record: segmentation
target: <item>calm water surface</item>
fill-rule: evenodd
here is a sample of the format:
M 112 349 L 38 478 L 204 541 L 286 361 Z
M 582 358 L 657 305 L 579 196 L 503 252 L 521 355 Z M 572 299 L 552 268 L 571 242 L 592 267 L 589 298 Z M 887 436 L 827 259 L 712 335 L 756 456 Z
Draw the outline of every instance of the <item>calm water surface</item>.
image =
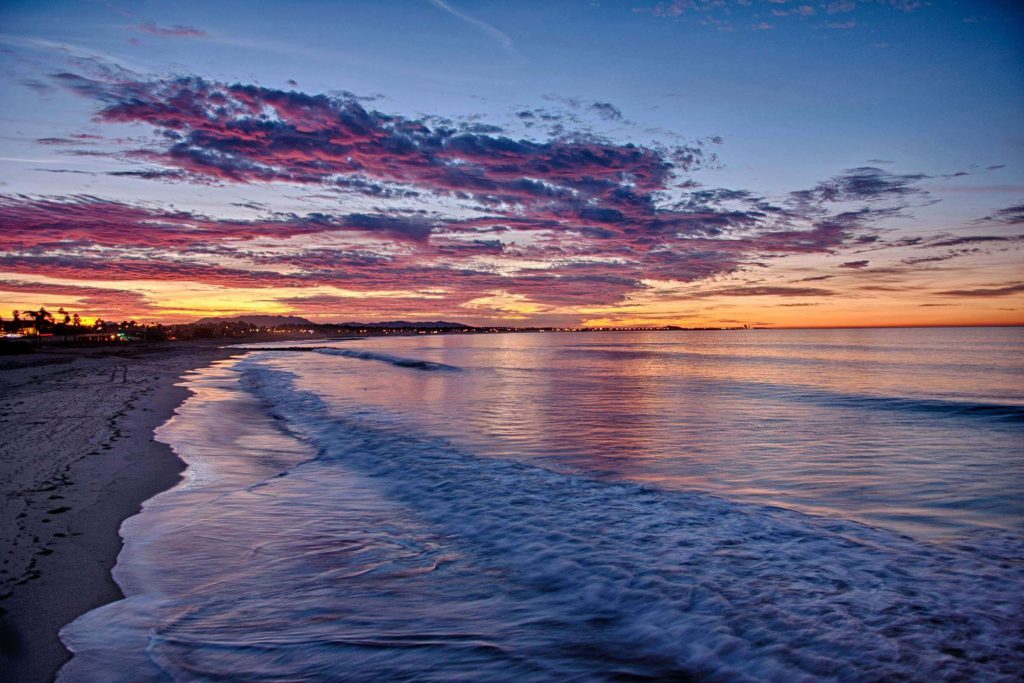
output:
M 127 542 L 114 574 L 129 598 L 82 616 L 61 634 L 77 655 L 61 674 L 65 680 L 201 679 L 314 680 L 704 679 L 755 680 L 916 678 L 1014 680 L 1024 665 L 1024 566 L 1024 329 L 944 329 L 427 336 L 314 343 L 313 352 L 259 352 L 197 373 L 188 384 L 197 393 L 159 433 L 191 466 L 185 483 L 154 499 L 122 529 Z
M 345 412 L 376 410 L 381 419 L 440 436 L 482 455 L 529 459 L 550 466 L 570 466 L 597 476 L 645 481 L 663 488 L 708 490 L 733 497 L 847 517 L 925 537 L 955 536 L 971 526 L 1024 527 L 1024 446 L 1024 330 L 967 330 L 860 330 L 541 335 L 405 338 L 338 344 L 341 348 L 375 350 L 459 368 L 460 372 L 414 372 L 385 363 L 347 362 L 344 382 L 337 377 L 338 356 L 275 358 L 276 365 L 299 374 L 299 387 L 315 392 Z

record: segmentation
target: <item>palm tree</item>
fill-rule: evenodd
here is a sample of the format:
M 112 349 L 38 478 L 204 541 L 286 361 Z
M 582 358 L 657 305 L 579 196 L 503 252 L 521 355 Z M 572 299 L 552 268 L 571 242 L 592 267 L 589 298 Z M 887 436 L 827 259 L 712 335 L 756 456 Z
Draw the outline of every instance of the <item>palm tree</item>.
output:
M 53 319 L 53 315 L 43 307 L 38 310 L 29 314 L 33 316 L 37 330 L 41 332 L 48 320 L 52 325 Z

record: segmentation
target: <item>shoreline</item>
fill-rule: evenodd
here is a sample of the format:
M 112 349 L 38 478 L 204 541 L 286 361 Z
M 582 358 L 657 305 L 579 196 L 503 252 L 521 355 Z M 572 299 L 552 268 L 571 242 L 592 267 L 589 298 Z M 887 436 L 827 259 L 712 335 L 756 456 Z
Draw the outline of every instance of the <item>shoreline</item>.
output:
M 222 348 L 219 343 L 159 344 L 88 349 L 59 349 L 0 359 L 0 496 L 3 512 L 0 524 L 0 681 L 50 681 L 71 655 L 59 639 L 58 630 L 87 611 L 124 597 L 111 575 L 123 542 L 119 532 L 122 522 L 140 511 L 143 502 L 180 482 L 185 465 L 168 446 L 154 440 L 154 430 L 167 421 L 191 392 L 177 385 L 186 372 L 247 352 L 237 348 Z

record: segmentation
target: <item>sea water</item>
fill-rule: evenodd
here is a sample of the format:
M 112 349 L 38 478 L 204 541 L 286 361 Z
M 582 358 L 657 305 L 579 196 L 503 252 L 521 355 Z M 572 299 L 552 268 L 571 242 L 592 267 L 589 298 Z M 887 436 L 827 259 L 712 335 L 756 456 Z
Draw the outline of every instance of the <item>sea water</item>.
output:
M 61 673 L 61 680 L 654 680 L 1018 680 L 1024 663 L 1024 329 L 959 329 L 439 335 L 307 343 L 306 350 L 257 351 L 192 374 L 186 384 L 194 393 L 158 433 L 190 466 L 181 485 L 153 499 L 121 528 L 126 543 L 114 572 L 127 598 L 84 615 L 61 632 L 74 657 Z

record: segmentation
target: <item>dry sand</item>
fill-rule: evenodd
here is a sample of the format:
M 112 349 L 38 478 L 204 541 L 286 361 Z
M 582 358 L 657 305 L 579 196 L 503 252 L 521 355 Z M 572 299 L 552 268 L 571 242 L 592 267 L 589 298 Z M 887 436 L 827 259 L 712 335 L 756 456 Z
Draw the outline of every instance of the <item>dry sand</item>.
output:
M 167 420 L 188 392 L 175 384 L 184 372 L 241 352 L 210 345 L 177 343 L 90 349 L 55 349 L 23 356 L 0 356 L 0 681 L 49 681 L 70 656 L 58 639 L 58 630 L 84 612 L 123 596 L 110 575 L 122 542 L 117 530 L 123 520 L 139 511 L 141 502 L 178 482 L 183 465 L 167 446 L 153 440 L 153 429 Z

